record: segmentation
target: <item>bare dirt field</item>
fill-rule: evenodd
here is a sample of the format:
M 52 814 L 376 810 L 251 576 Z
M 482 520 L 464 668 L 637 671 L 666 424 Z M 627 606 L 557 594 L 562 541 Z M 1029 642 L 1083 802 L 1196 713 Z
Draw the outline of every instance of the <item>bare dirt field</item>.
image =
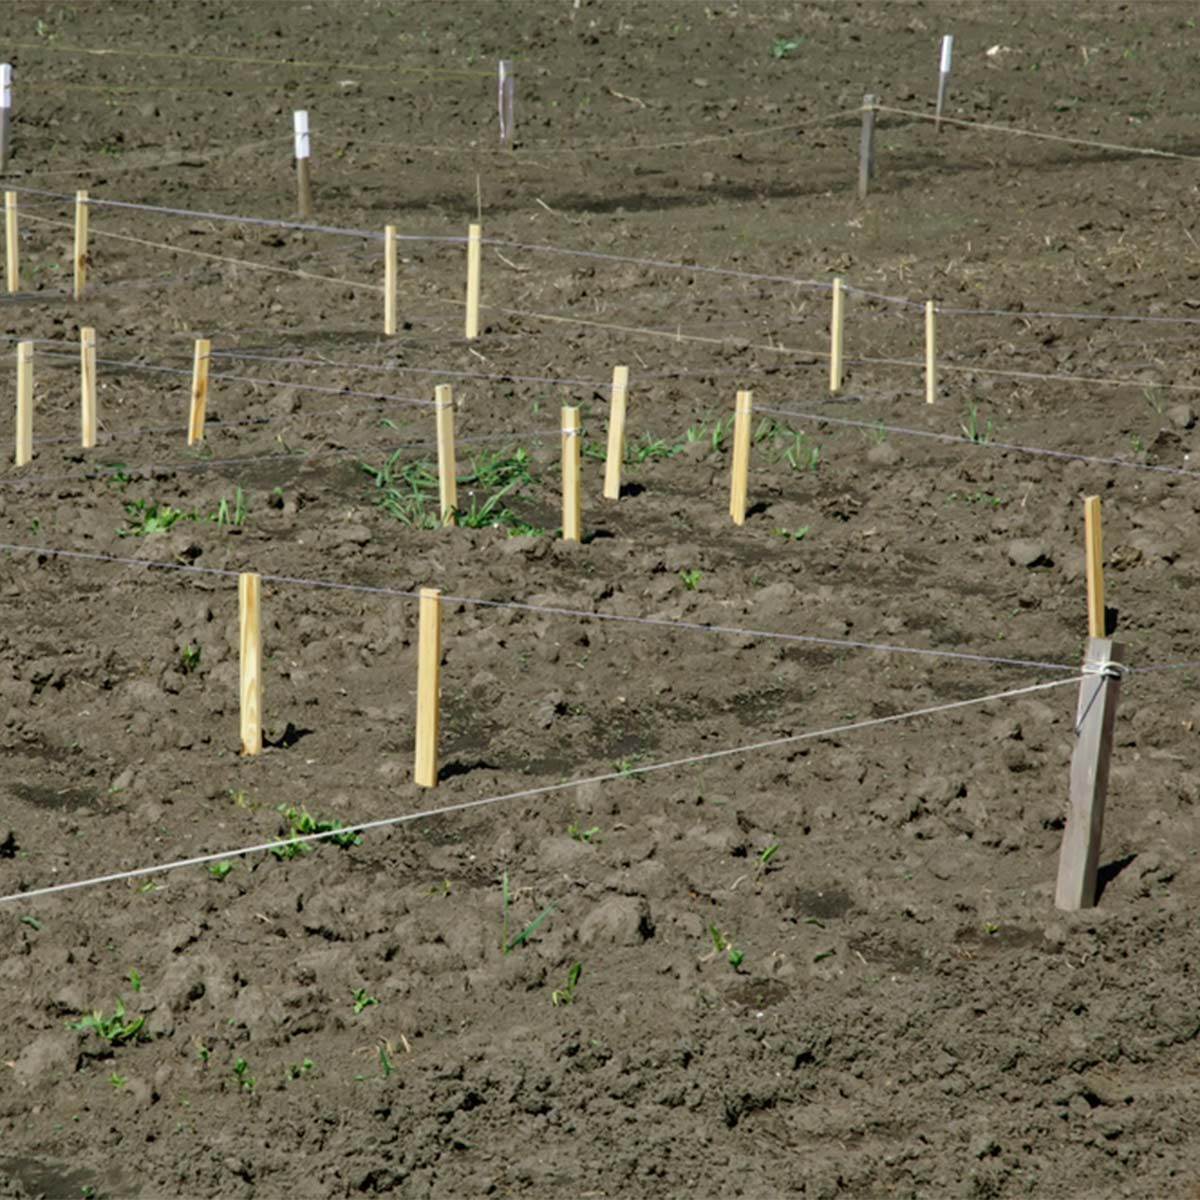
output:
M 1200 1017 L 1196 997 L 1198 651 L 1200 304 L 1195 10 L 1179 3 L 760 3 L 592 0 L 6 3 L 0 51 L 15 67 L 7 188 L 18 190 L 21 287 L 0 297 L 0 696 L 0 928 L 0 1198 L 191 1197 L 1145 1197 L 1200 1196 Z M 1067 915 L 1053 905 L 1085 620 L 1082 496 L 1103 498 L 1109 622 L 1126 651 L 1097 908 Z M 440 786 L 413 785 L 418 588 L 444 593 Z M 238 572 L 262 573 L 264 753 L 239 754 Z M 437 522 L 433 389 L 454 385 L 461 524 Z M 560 539 L 560 407 L 581 408 L 583 542 Z M 623 497 L 600 498 L 612 367 L 631 370 Z M 740 388 L 755 404 L 747 523 L 729 520 L 730 420 Z M 12 464 L 17 341 L 34 341 L 34 459 Z M 79 329 L 98 341 L 99 445 L 79 448 Z M 481 336 L 463 338 L 466 226 L 480 219 L 484 235 Z M 296 226 L 292 110 L 310 113 L 314 222 Z M 195 339 L 213 349 L 206 439 L 186 445 Z M 855 194 L 862 96 L 879 96 L 875 175 L 865 204 Z M 829 391 L 830 294 L 835 276 L 846 283 L 845 386 Z M 383 336 L 384 225 L 400 232 L 398 333 Z M 72 298 L 73 195 L 91 194 L 87 289 Z M 514 62 L 517 145 L 498 145 L 496 62 Z M 237 853 L 327 823 L 391 820 L 351 837 Z M 924 301 L 940 305 L 937 400 L 924 397 Z M 955 44 L 945 126 L 930 123 L 942 34 Z M 113 874 L 121 878 L 46 895 L 24 893 Z

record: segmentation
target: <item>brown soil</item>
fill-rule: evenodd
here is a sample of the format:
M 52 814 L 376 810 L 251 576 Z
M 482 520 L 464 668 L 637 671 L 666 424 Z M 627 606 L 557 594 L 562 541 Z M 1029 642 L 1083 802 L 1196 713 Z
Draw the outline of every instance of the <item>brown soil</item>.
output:
M 88 295 L 70 299 L 70 202 L 22 194 L 23 292 L 5 302 L 1 333 L 38 344 L 34 464 L 0 469 L 3 894 L 262 843 L 287 832 L 281 806 L 349 824 L 507 796 L 501 802 L 366 831 L 360 846 L 235 856 L 224 879 L 201 865 L 0 905 L 9 948 L 0 968 L 0 1197 L 255 1197 L 1196 1196 L 1198 1183 L 1195 981 L 1198 703 L 1189 671 L 1135 674 L 1123 686 L 1098 909 L 1064 916 L 1052 904 L 1076 697 L 1071 671 L 854 648 L 851 640 L 1062 665 L 1078 664 L 1085 628 L 1080 496 L 1103 496 L 1111 619 L 1134 667 L 1197 659 L 1200 542 L 1190 390 L 1199 387 L 1192 326 L 1047 318 L 1044 311 L 1190 316 L 1198 309 L 1195 159 L 1167 159 L 881 115 L 874 190 L 856 201 L 857 115 L 862 95 L 928 113 L 943 32 L 956 34 L 949 116 L 1196 155 L 1195 26 L 1186 5 L 625 3 L 8 3 L 0 20 L 17 78 L 10 184 L 212 212 L 293 218 L 290 111 L 311 109 L 316 220 L 333 227 L 461 239 L 481 200 L 484 247 L 484 335 L 462 340 L 462 242 L 403 242 L 400 336 L 380 335 L 380 241 L 95 206 Z M 400 469 L 430 454 L 432 388 L 455 384 L 462 476 L 484 449 L 525 450 L 532 477 L 502 502 L 538 532 L 411 528 L 389 515 L 362 464 Z M 440 787 L 412 785 L 417 587 L 464 599 L 445 603 Z M 266 753 L 238 755 L 236 571 L 264 573 Z M 861 423 L 777 415 L 755 446 L 746 526 L 728 520 L 729 437 L 712 434 L 744 387 L 757 405 Z M 673 450 L 630 465 L 619 504 L 599 499 L 609 374 L 631 367 L 630 443 Z M 558 408 L 585 410 L 585 544 L 558 541 Z M 580 786 L 573 782 L 1057 680 L 1056 689 Z M 193 340 L 270 358 L 217 361 L 205 447 L 183 445 Z M 95 326 L 100 348 L 101 448 L 76 450 L 78 327 Z M 827 391 L 828 282 L 833 277 L 912 305 L 849 294 L 845 391 Z M 939 402 L 923 403 L 921 302 L 1021 313 L 944 316 Z M 516 60 L 519 147 L 496 149 L 494 64 Z M 69 1025 L 119 1000 L 143 1029 L 117 1045 Z M 274 273 L 116 239 L 111 233 L 282 269 Z M 137 534 L 149 506 L 183 513 L 168 532 Z M 1127 466 L 1026 454 L 996 442 L 1122 460 Z M 821 643 L 673 626 L 671 622 L 811 636 Z M 879 424 L 960 437 L 973 426 L 982 444 L 878 431 Z M 626 261 L 650 258 L 746 273 L 725 275 Z M 658 619 L 658 625 L 580 617 L 553 608 Z M 582 968 L 571 1003 L 552 1003 L 576 962 Z M 553 904 L 522 944 L 500 947 Z

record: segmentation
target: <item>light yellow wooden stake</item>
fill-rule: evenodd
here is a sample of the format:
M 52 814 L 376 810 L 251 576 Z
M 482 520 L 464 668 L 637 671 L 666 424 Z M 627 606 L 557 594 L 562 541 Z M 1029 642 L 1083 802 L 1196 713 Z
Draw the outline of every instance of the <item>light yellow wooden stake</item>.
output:
M 1088 496 L 1084 501 L 1085 525 L 1087 601 L 1089 637 L 1103 639 L 1106 634 L 1101 515 L 1101 504 L 1099 496 Z
M 833 280 L 831 315 L 830 387 L 831 393 L 837 393 L 841 390 L 843 381 L 844 296 L 842 280 L 839 276 Z
M 7 191 L 4 194 L 6 261 L 6 280 L 8 294 L 16 294 L 20 291 L 19 263 L 17 192 Z
M 195 343 L 193 376 L 188 435 L 188 446 L 193 445 L 204 438 L 208 389 L 209 368 L 211 353 L 211 341 L 207 339 L 197 339 Z
M 28 464 L 32 457 L 33 364 L 34 342 L 22 341 L 17 346 L 17 394 L 15 448 L 15 465 L 19 467 Z
M 613 370 L 607 451 L 603 495 L 606 499 L 619 500 L 624 449 L 628 373 L 628 366 L 615 366 Z
M 751 430 L 752 406 L 752 391 L 738 391 L 736 399 L 734 433 L 732 458 L 730 514 L 734 523 L 740 527 L 745 522 Z
M 452 389 L 450 385 L 438 385 L 435 390 L 440 512 L 443 525 L 455 525 L 457 520 L 457 500 L 456 455 L 454 429 L 454 413 Z
M 468 238 L 467 285 L 465 331 L 465 338 L 472 341 L 478 337 L 481 281 L 481 224 L 470 224 Z
M 260 593 L 261 577 L 256 573 L 240 573 L 239 578 L 240 649 L 240 723 L 242 755 L 258 755 L 262 748 L 261 705 L 261 652 Z
M 561 410 L 562 420 L 562 528 L 564 541 L 578 543 L 581 535 L 580 469 L 580 425 L 579 408 L 565 405 Z
M 933 301 L 927 301 L 925 307 L 925 356 L 926 378 L 926 404 L 935 404 L 938 384 L 937 365 L 936 322 L 936 309 Z
M 416 739 L 414 781 L 419 786 L 432 788 L 437 785 L 437 755 L 439 719 L 441 643 L 440 593 L 438 589 L 422 588 L 420 592 Z
M 88 257 L 88 191 L 81 190 L 76 193 L 74 248 L 74 300 L 79 301 L 85 289 Z
M 396 227 L 388 224 L 385 228 L 384 251 L 385 260 L 384 299 L 384 332 L 386 336 L 393 336 L 396 332 L 397 298 L 397 254 Z
M 83 327 L 80 331 L 80 343 L 81 359 L 80 363 L 81 401 L 81 445 L 85 450 L 96 446 L 97 427 L 96 358 L 96 338 L 95 329 L 91 327 Z

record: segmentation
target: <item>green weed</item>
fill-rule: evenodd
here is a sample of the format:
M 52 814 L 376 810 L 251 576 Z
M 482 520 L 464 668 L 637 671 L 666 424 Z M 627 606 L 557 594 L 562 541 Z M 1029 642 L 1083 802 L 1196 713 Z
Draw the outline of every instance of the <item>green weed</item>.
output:
M 195 520 L 195 513 L 175 508 L 166 503 L 152 504 L 144 500 L 125 502 L 124 507 L 128 527 L 118 530 L 118 535 L 122 537 L 137 536 L 147 536 L 168 531 L 181 520 Z
M 993 423 L 990 418 L 981 425 L 977 407 L 974 403 L 969 403 L 967 417 L 961 424 L 962 431 L 969 441 L 978 444 L 985 444 L 991 440 L 993 435 Z
M 698 568 L 680 570 L 679 576 L 686 590 L 695 590 L 704 573 Z
M 299 1064 L 293 1063 L 288 1066 L 287 1071 L 287 1079 L 292 1080 L 299 1079 L 312 1072 L 315 1068 L 315 1064 L 313 1060 L 306 1057 Z
M 233 863 L 226 861 L 221 861 L 208 864 L 208 870 L 211 876 L 217 880 L 224 880 L 233 869 Z
M 801 46 L 802 38 L 791 39 L 780 36 L 775 38 L 771 47 L 771 56 L 777 59 L 782 59 Z
M 362 1011 L 368 1007 L 379 1004 L 379 1001 L 373 996 L 368 994 L 365 988 L 358 988 L 356 989 L 351 989 L 352 995 L 352 1002 L 355 1015 L 359 1015 Z
M 552 990 L 551 998 L 553 1006 L 570 1005 L 573 1001 L 575 992 L 582 970 L 581 962 L 575 962 L 568 970 L 565 988 Z
M 755 431 L 753 439 L 755 444 L 763 445 L 768 454 L 787 462 L 795 471 L 815 470 L 821 459 L 821 446 L 810 440 L 806 434 L 771 418 L 763 418 Z
M 774 843 L 765 848 L 758 856 L 757 868 L 760 873 L 766 873 L 769 869 L 769 865 L 780 848 L 780 843 Z
M 793 530 L 789 530 L 781 527 L 773 530 L 774 535 L 780 537 L 785 540 L 798 541 L 803 540 L 808 534 L 810 527 L 806 525 L 797 527 Z
M 190 674 L 198 668 L 201 658 L 201 649 L 187 644 L 180 651 L 180 667 L 183 674 Z
M 207 518 L 221 526 L 241 526 L 245 521 L 249 511 L 247 502 L 242 488 L 238 486 L 235 491 L 235 496 L 232 506 L 224 497 L 220 500 L 216 511 Z
M 586 829 L 582 828 L 578 822 L 572 820 L 567 827 L 567 833 L 574 840 L 585 843 L 590 843 L 600 831 L 600 826 L 594 826 Z
M 709 934 L 713 947 L 713 955 L 725 954 L 729 963 L 735 970 L 739 968 L 744 960 L 744 952 L 735 948 L 730 940 L 723 934 L 715 923 L 711 923 L 708 928 Z
M 113 1046 L 137 1039 L 146 1019 L 140 1015 L 127 1020 L 123 1000 L 119 997 L 111 1016 L 105 1017 L 101 1010 L 94 1010 L 74 1022 L 69 1022 L 67 1027 L 80 1032 L 92 1032 Z
M 249 1074 L 249 1067 L 247 1061 L 243 1058 L 238 1058 L 233 1065 L 232 1070 L 242 1090 L 248 1092 L 253 1092 L 256 1085 L 256 1079 Z
M 343 848 L 348 848 L 361 844 L 362 835 L 354 831 L 336 832 L 342 828 L 340 823 L 329 819 L 314 818 L 303 806 L 298 809 L 292 806 L 280 805 L 278 810 L 283 816 L 293 837 L 322 833 L 330 833 L 329 841 Z M 278 860 L 288 860 L 309 852 L 311 848 L 308 843 L 292 840 L 283 845 L 272 847 L 271 852 Z
M 523 944 L 555 907 L 552 901 L 519 932 L 509 939 L 509 914 L 511 899 L 508 875 L 506 871 L 502 874 L 502 935 L 501 944 L 503 953 L 508 954 L 519 945 Z

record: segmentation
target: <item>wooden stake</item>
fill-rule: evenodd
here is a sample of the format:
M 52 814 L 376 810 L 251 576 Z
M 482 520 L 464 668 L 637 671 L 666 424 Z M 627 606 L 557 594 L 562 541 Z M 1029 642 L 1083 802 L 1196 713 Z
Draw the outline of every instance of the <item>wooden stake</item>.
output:
M 240 573 L 239 578 L 240 655 L 240 726 L 242 755 L 258 755 L 262 748 L 261 707 L 261 678 L 260 575 L 256 573 Z
M 211 345 L 210 339 L 197 339 L 195 343 L 193 376 L 188 436 L 188 446 L 193 445 L 204 438 L 205 427 Z
M 76 194 L 74 245 L 74 298 L 77 302 L 82 297 L 86 281 L 88 257 L 88 191 L 80 190 Z
M 839 276 L 833 280 L 831 312 L 830 392 L 836 394 L 841 390 L 843 382 L 844 297 L 842 280 Z
M 4 196 L 5 218 L 6 270 L 7 292 L 15 295 L 20 289 L 19 265 L 18 225 L 17 192 L 5 191 Z
M 4 62 L 0 67 L 0 173 L 6 171 L 10 152 L 12 93 L 12 66 Z
M 877 96 L 868 93 L 863 99 L 858 181 L 858 199 L 864 202 L 868 194 L 870 181 L 874 173 L 874 139 Z
M 1075 744 L 1071 761 L 1070 804 L 1060 854 L 1055 904 L 1060 910 L 1073 911 L 1094 906 L 1114 727 L 1122 672 L 1123 646 L 1107 639 L 1093 637 L 1088 639 L 1075 726 Z
M 384 298 L 384 336 L 394 336 L 396 332 L 397 300 L 397 256 L 396 225 L 386 225 L 385 229 L 384 250 L 385 261 Z
M 439 720 L 441 643 L 440 594 L 439 589 L 421 588 L 420 593 L 416 738 L 414 780 L 417 785 L 431 788 L 437 786 L 437 752 Z
M 735 525 L 741 526 L 745 523 L 752 413 L 752 391 L 738 391 L 736 398 L 734 433 L 732 452 L 730 514 Z
M 624 449 L 628 375 L 628 366 L 615 366 L 613 370 L 608 437 L 603 495 L 605 499 L 619 500 Z
M 28 464 L 32 457 L 33 366 L 34 342 L 22 341 L 17 346 L 17 390 L 15 448 L 15 465 L 19 467 Z
M 942 116 L 951 64 L 953 40 L 953 35 L 943 35 L 936 102 L 935 121 L 935 132 L 940 133 L 941 128 Z
M 498 98 L 500 137 L 501 144 L 509 149 L 515 148 L 515 138 L 513 92 L 513 73 L 511 60 L 500 60 L 498 66 Z
M 1099 496 L 1088 496 L 1084 500 L 1087 600 L 1089 638 L 1105 638 L 1107 631 L 1106 627 L 1101 516 L 1101 504 Z
M 469 340 L 477 339 L 479 331 L 479 315 L 481 280 L 481 224 L 474 223 L 469 226 L 468 244 L 466 313 L 465 324 L 465 337 Z
M 313 207 L 309 158 L 310 150 L 308 115 L 307 111 L 299 110 L 294 112 L 294 148 L 297 176 L 298 212 L 301 221 L 311 220 L 313 216 Z
M 562 422 L 562 443 L 561 447 L 562 473 L 562 528 L 564 541 L 579 543 L 581 534 L 580 465 L 580 427 L 579 408 L 565 405 L 561 410 Z
M 440 514 L 443 525 L 455 525 L 457 520 L 457 492 L 453 397 L 451 385 L 438 385 L 435 389 L 436 417 L 440 506 Z
M 80 331 L 81 371 L 81 445 L 85 450 L 96 446 L 97 427 L 96 352 L 96 338 L 95 329 L 91 327 L 83 327 Z
M 926 397 L 927 404 L 935 404 L 938 384 L 937 365 L 936 322 L 936 309 L 933 301 L 927 301 L 925 307 L 925 351 Z

